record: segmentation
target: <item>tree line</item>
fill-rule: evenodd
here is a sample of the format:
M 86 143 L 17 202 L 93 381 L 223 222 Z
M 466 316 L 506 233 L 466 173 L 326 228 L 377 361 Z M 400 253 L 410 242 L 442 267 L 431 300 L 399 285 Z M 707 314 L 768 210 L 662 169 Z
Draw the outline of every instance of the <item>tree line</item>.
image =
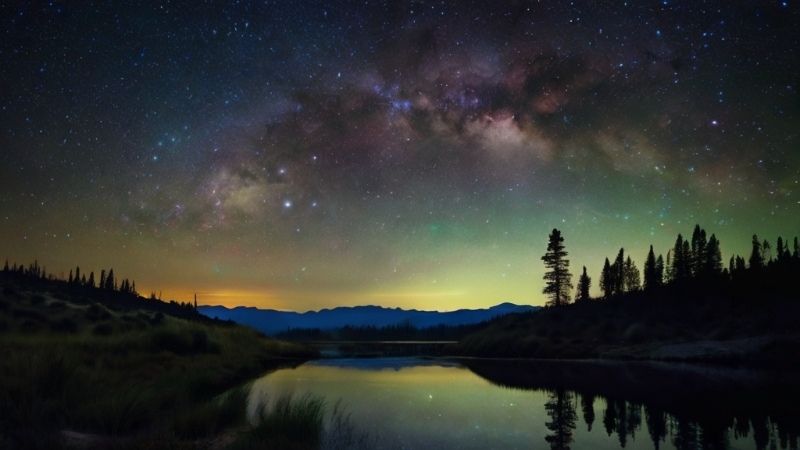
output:
M 60 279 L 53 274 L 47 272 L 45 267 L 39 265 L 37 260 L 27 266 L 14 264 L 10 265 L 7 259 L 3 268 L 3 272 L 23 275 L 44 280 L 58 281 L 56 280 L 66 281 L 69 285 L 113 291 L 138 296 L 135 282 L 126 278 L 119 282 L 115 276 L 113 268 L 101 270 L 99 281 L 96 284 L 94 271 L 89 272 L 88 276 L 84 273 L 82 274 L 79 266 L 75 267 L 74 271 L 71 269 L 66 280 Z
M 37 260 L 27 265 L 11 263 L 6 259 L 3 269 L 3 273 L 13 275 L 22 276 L 34 280 L 64 283 L 69 287 L 75 289 L 84 289 L 128 297 L 136 299 L 140 298 L 144 299 L 137 290 L 135 281 L 127 278 L 119 279 L 115 274 L 113 268 L 100 270 L 99 281 L 95 276 L 95 271 L 90 271 L 88 275 L 77 266 L 69 271 L 67 278 L 61 278 L 47 271 L 45 267 L 40 265 Z M 197 310 L 197 298 L 195 294 L 194 303 L 186 302 L 177 302 L 173 300 L 167 302 L 171 305 L 193 310 Z M 154 301 L 161 301 L 161 296 L 152 291 L 146 299 Z
M 693 279 L 711 278 L 732 279 L 739 277 L 748 271 L 756 273 L 767 268 L 784 266 L 800 262 L 800 246 L 796 236 L 791 247 L 782 237 L 777 237 L 774 254 L 769 240 L 761 240 L 753 234 L 750 256 L 746 261 L 741 255 L 731 255 L 727 267 L 724 266 L 718 238 L 714 234 L 710 235 L 696 224 L 689 240 L 678 234 L 674 245 L 667 253 L 665 258 L 661 253 L 657 257 L 651 244 L 641 272 L 626 250 L 621 247 L 613 261 L 606 257 L 601 271 L 599 285 L 604 299 L 632 292 L 653 290 L 660 287 Z M 548 306 L 560 306 L 571 302 L 572 276 L 569 270 L 570 264 L 561 231 L 554 228 L 549 236 L 546 252 L 541 258 L 546 268 L 543 278 L 545 282 L 543 293 L 548 296 Z M 590 292 L 592 281 L 584 265 L 575 290 L 575 302 L 588 301 L 592 299 Z

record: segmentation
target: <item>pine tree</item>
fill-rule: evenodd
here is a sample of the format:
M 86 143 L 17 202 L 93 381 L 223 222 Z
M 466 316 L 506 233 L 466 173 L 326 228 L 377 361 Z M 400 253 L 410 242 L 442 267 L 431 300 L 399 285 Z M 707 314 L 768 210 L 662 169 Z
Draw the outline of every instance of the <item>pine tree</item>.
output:
M 105 289 L 110 290 L 116 290 L 116 281 L 114 277 L 114 273 L 113 269 L 114 268 L 110 269 L 106 277 L 105 283 Z
M 784 262 L 789 255 L 787 249 L 784 245 L 783 238 L 779 235 L 776 242 L 776 259 L 780 262 Z
M 800 259 L 800 246 L 798 242 L 798 237 L 794 237 L 793 244 L 793 257 L 796 259 Z
M 764 265 L 764 261 L 761 250 L 761 245 L 757 235 L 753 235 L 751 255 L 749 259 L 749 264 L 751 269 L 756 270 L 760 270 Z
M 7 259 L 6 258 L 3 270 L 5 272 L 9 272 L 9 264 Z
M 572 290 L 571 275 L 568 270 L 569 266 L 569 260 L 565 258 L 568 255 L 563 244 L 564 240 L 559 230 L 554 228 L 550 234 L 546 254 L 541 258 L 547 270 L 543 277 L 546 283 L 543 292 L 549 296 L 551 301 L 547 302 L 552 306 L 560 306 L 569 303 L 570 291 Z
M 576 301 L 586 301 L 590 300 L 590 296 L 591 278 L 588 276 L 587 271 L 585 266 L 583 266 L 583 270 L 578 282 Z M 196 304 L 196 296 L 195 298 L 195 306 Z
M 604 265 L 601 274 L 600 283 L 600 287 L 603 292 L 603 295 L 606 299 L 612 296 L 614 292 L 613 270 L 611 266 L 608 258 L 605 259 Z
M 74 280 L 75 284 L 80 284 L 80 280 L 81 278 L 80 274 L 80 270 L 79 266 L 76 266 L 75 275 Z
M 674 251 L 670 248 L 667 253 L 666 262 L 664 269 L 664 283 L 666 284 L 670 282 L 674 281 L 674 267 L 673 260 L 674 258 L 672 252 Z
M 641 282 L 640 273 L 638 269 L 632 260 L 629 255 L 625 261 L 624 268 L 624 291 L 629 292 L 637 291 L 641 289 Z
M 98 288 L 103 289 L 107 288 L 106 287 L 106 276 L 105 271 L 103 268 L 101 271 L 99 285 L 98 283 Z
M 684 241 L 681 234 L 679 234 L 676 240 L 675 246 L 673 250 L 672 275 L 673 281 L 678 281 L 685 280 L 689 275 L 689 264 L 690 250 L 688 241 Z
M 89 277 L 87 281 L 87 286 L 94 288 L 95 286 L 94 273 L 92 272 L 94 271 L 90 272 Z
M 744 258 L 740 256 L 736 256 L 736 271 L 739 272 L 743 272 L 746 270 L 746 266 Z
M 71 284 L 73 283 L 73 272 L 71 269 L 69 272 L 68 279 L 68 283 Z
M 655 286 L 661 286 L 664 284 L 665 268 L 664 260 L 662 256 L 663 255 L 659 255 L 656 261 L 656 270 L 655 277 L 654 282 L 655 280 Z
M 649 250 L 645 262 L 643 274 L 644 276 L 644 288 L 647 290 L 652 289 L 657 286 L 656 280 L 656 260 L 652 245 L 650 245 Z
M 614 273 L 614 294 L 618 295 L 625 293 L 625 269 L 624 248 L 620 248 L 617 256 L 612 266 L 612 269 Z
M 696 225 L 693 232 L 691 240 L 691 254 L 688 259 L 690 260 L 690 268 L 691 274 L 696 275 L 701 274 L 706 262 L 706 232 L 698 225 Z
M 768 264 L 772 262 L 773 258 L 772 256 L 771 247 L 768 241 L 765 239 L 762 244 L 762 256 L 764 263 L 764 264 Z
M 703 266 L 703 274 L 715 276 L 719 275 L 722 270 L 722 258 L 719 243 L 714 233 L 712 234 L 705 248 L 705 260 Z
M 687 279 L 691 277 L 691 260 L 692 258 L 689 240 L 685 240 L 683 243 L 682 258 L 683 256 L 682 265 L 682 279 Z

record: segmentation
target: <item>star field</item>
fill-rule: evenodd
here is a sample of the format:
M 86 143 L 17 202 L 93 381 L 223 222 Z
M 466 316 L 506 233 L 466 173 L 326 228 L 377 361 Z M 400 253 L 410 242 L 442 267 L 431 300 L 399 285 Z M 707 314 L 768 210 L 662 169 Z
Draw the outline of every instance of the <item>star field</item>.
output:
M 84 271 L 109 267 L 136 280 L 141 292 L 157 290 L 183 301 L 198 291 L 203 304 L 250 305 L 299 310 L 366 303 L 432 309 L 486 306 L 504 301 L 542 304 L 540 260 L 550 228 L 562 229 L 574 269 L 585 264 L 596 281 L 603 260 L 623 245 L 640 265 L 651 242 L 663 254 L 679 232 L 688 234 L 696 222 L 720 238 L 725 261 L 733 252 L 745 253 L 753 232 L 771 240 L 800 232 L 800 54 L 800 15 L 796 1 L 735 2 L 376 2 L 236 2 L 228 6 L 201 2 L 170 2 L 124 5 L 60 2 L 1 6 L 0 81 L 0 255 L 24 263 L 36 258 L 57 274 L 79 263 Z

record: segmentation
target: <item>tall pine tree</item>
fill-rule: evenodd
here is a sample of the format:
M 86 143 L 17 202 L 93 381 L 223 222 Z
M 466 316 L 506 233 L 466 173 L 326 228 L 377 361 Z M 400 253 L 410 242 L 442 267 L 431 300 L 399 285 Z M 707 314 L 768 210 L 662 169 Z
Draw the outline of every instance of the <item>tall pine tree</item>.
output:
M 615 284 L 613 278 L 614 277 L 613 272 L 609 259 L 605 258 L 604 265 L 601 274 L 600 283 L 600 287 L 603 293 L 604 298 L 610 298 L 614 293 L 614 286 Z
M 754 233 L 752 240 L 752 245 L 751 254 L 749 260 L 749 264 L 751 269 L 756 270 L 760 270 L 764 265 L 764 260 L 762 254 L 761 248 L 761 244 L 757 236 Z
M 560 306 L 568 303 L 570 298 L 570 291 L 572 290 L 571 275 L 569 271 L 569 260 L 565 258 L 568 254 L 565 249 L 564 244 L 564 240 L 559 230 L 554 228 L 549 236 L 546 254 L 541 258 L 547 270 L 543 277 L 545 281 L 545 286 L 543 292 L 550 297 L 548 304 L 552 306 Z
M 656 260 L 652 245 L 650 245 L 648 253 L 645 262 L 643 273 L 644 277 L 644 289 L 648 290 L 653 288 L 657 286 L 656 280 Z
M 583 270 L 581 275 L 580 275 L 577 288 L 576 301 L 586 301 L 590 300 L 591 278 L 588 276 L 587 271 L 585 266 L 583 266 Z

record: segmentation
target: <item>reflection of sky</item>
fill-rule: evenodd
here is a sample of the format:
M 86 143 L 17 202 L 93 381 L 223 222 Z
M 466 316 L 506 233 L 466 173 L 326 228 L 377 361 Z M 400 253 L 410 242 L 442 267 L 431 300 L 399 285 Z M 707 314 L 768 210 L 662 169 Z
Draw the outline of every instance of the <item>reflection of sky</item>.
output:
M 371 437 L 378 440 L 379 448 L 527 449 L 549 447 L 544 437 L 550 433 L 545 424 L 550 421 L 543 407 L 548 400 L 548 392 L 510 389 L 493 385 L 463 367 L 422 361 L 416 366 L 413 359 L 371 359 L 327 361 L 308 363 L 294 369 L 282 369 L 254 382 L 252 399 L 265 400 L 278 393 L 292 392 L 297 395 L 312 393 L 325 397 L 330 404 L 340 399 L 351 415 L 358 430 L 369 432 Z M 577 396 L 572 396 L 578 417 L 571 449 L 619 449 L 617 435 L 608 436 L 603 427 L 604 399 L 594 400 L 595 418 L 591 433 L 586 430 Z M 642 412 L 642 428 L 627 442 L 626 449 L 653 449 Z M 669 441 L 660 448 L 674 448 Z M 250 412 L 259 403 L 251 401 Z

